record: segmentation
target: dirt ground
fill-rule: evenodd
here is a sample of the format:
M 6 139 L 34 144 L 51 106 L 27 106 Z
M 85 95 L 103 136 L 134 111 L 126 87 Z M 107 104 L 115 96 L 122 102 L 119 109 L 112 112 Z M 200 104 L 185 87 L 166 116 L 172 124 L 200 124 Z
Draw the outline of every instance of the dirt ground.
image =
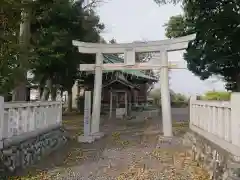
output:
M 82 133 L 83 127 L 82 116 L 74 114 L 63 117 L 64 125 L 71 138 L 67 144 L 61 149 L 53 153 L 34 166 L 19 174 L 19 179 L 31 180 L 35 179 L 42 180 L 125 180 L 192 180 L 208 180 L 207 173 L 203 170 L 195 163 L 191 161 L 190 156 L 188 152 L 189 148 L 181 146 L 181 137 L 188 129 L 188 124 L 185 122 L 174 122 L 174 137 L 171 141 L 161 140 L 161 122 L 158 117 L 151 119 L 139 118 L 139 122 L 129 120 L 123 121 L 106 121 L 102 123 L 101 131 L 105 132 L 105 137 L 91 144 L 78 143 L 76 139 L 78 135 Z

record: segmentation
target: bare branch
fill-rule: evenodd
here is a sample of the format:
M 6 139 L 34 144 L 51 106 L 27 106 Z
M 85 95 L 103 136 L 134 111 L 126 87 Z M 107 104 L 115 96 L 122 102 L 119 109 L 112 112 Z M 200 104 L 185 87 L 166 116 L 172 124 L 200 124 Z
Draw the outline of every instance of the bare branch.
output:
M 101 2 L 102 3 L 106 2 L 103 0 L 84 0 L 82 1 L 87 1 L 87 4 L 83 6 L 83 8 L 84 10 L 89 9 L 90 10 L 95 8 L 99 6 Z
M 174 4 L 175 5 L 182 1 L 183 0 L 154 0 L 154 2 L 155 2 L 159 5 L 170 4 Z
M 152 52 L 139 52 L 137 53 L 136 54 L 136 61 L 139 62 L 148 62 L 152 57 Z M 134 41 L 134 43 L 137 43 L 135 44 L 140 43 L 146 43 L 147 41 L 148 40 L 143 40 L 141 41 Z
M 154 83 L 150 85 L 147 90 L 147 93 L 150 93 L 154 87 L 155 84 Z

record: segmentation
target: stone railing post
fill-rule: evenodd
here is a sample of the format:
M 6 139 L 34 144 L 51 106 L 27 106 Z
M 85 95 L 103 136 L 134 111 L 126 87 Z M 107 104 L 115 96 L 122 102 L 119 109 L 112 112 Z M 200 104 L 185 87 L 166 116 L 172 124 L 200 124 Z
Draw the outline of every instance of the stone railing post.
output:
M 189 109 L 190 121 L 190 125 L 195 124 L 194 122 L 197 120 L 194 118 L 196 118 L 195 115 L 194 111 L 193 102 L 197 100 L 197 96 L 191 96 L 189 102 Z
M 3 148 L 3 139 L 4 135 L 3 132 L 4 134 L 3 128 L 4 130 L 4 99 L 1 95 L 0 98 L 0 149 Z
M 230 99 L 231 105 L 231 134 L 232 144 L 233 144 L 240 147 L 240 116 L 240 93 L 232 93 L 231 96 L 231 101 Z

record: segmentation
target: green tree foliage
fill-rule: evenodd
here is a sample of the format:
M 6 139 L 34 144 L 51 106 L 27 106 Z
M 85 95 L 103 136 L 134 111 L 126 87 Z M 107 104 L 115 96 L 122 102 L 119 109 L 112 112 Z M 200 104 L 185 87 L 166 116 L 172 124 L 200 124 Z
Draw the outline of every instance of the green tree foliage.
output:
M 229 101 L 230 99 L 231 93 L 229 92 L 224 92 L 212 91 L 208 91 L 210 92 L 206 92 L 202 97 L 201 95 L 200 99 L 205 100 L 214 100 Z
M 88 42 L 98 42 L 100 38 L 99 33 L 104 28 L 103 24 L 99 23 L 99 18 L 93 10 L 86 10 L 83 8 L 82 1 L 76 1 L 73 3 L 68 0 L 54 0 L 49 4 L 47 9 L 37 7 L 36 16 L 37 21 L 32 25 L 33 41 L 37 58 L 33 63 L 33 73 L 35 74 L 35 78 L 39 81 L 42 89 L 44 89 L 41 100 L 45 100 L 51 91 L 52 98 L 54 99 L 56 95 L 56 89 L 59 89 L 68 91 L 68 110 L 71 111 L 72 99 L 72 87 L 77 80 L 85 77 L 82 77 L 78 69 L 80 63 L 86 61 L 90 63 L 95 60 L 95 56 L 80 54 L 76 48 L 72 44 L 72 40 L 78 40 Z
M 24 71 L 31 70 L 34 75 L 33 82 L 43 88 L 47 85 L 47 88 L 54 91 L 59 88 L 70 91 L 74 83 L 80 76 L 78 69 L 80 62 L 87 60 L 89 62 L 94 61 L 95 57 L 90 55 L 86 55 L 80 54 L 72 44 L 72 40 L 76 40 L 92 42 L 98 42 L 100 37 L 98 33 L 104 28 L 104 24 L 99 23 L 99 18 L 92 9 L 85 9 L 83 6 L 83 1 L 59 0 L 53 0 L 49 1 L 45 0 L 37 0 L 27 4 L 27 7 L 31 9 L 31 45 L 29 49 L 27 69 Z M 26 7 L 26 4 L 21 1 L 14 0 L 10 1 L 4 1 L 6 0 L 0 2 L 1 14 L 1 25 L 0 29 L 1 33 L 0 37 L 1 42 L 0 67 L 0 93 L 7 93 L 12 90 L 14 86 L 13 81 L 17 77 L 16 70 L 19 66 L 18 58 L 19 54 L 18 38 L 19 36 L 19 28 L 21 16 L 21 7 Z
M 170 17 L 169 22 L 164 25 L 165 27 L 165 33 L 166 37 L 171 38 L 175 38 L 179 37 L 184 36 L 195 33 L 194 28 L 194 24 L 190 22 L 187 22 L 184 16 L 182 15 L 176 15 L 178 16 L 174 16 Z
M 172 102 L 178 102 L 176 103 L 181 102 L 179 103 L 183 102 L 181 103 L 186 102 L 188 101 L 188 98 L 184 95 L 180 93 L 173 93 L 172 96 Z
M 239 62 L 240 54 L 240 35 L 239 37 L 240 31 L 239 21 L 240 17 L 239 8 L 239 1 L 231 0 L 221 0 L 207 1 L 203 0 L 197 1 L 183 0 L 184 16 L 180 17 L 180 16 L 172 18 L 171 19 L 168 24 L 169 28 L 166 28 L 168 37 L 175 37 L 182 36 L 182 34 L 190 34 L 195 31 L 196 35 L 196 39 L 189 43 L 189 47 L 187 49 L 187 53 L 183 56 L 187 62 L 189 70 L 190 70 L 202 79 L 206 79 L 213 75 L 220 75 L 227 82 L 226 87 L 227 89 L 235 91 L 240 91 L 240 66 Z M 177 22 L 184 22 L 182 27 L 179 28 Z M 170 21 L 174 19 L 174 21 Z
M 13 88 L 13 79 L 15 71 L 18 66 L 17 57 L 19 53 L 18 38 L 19 32 L 18 34 L 19 29 L 20 13 L 21 4 L 17 0 L 13 1 L 3 0 L 1 1 L 0 2 L 0 94 L 4 96 Z
M 38 81 L 40 81 L 42 86 L 45 86 L 46 81 L 51 81 L 51 84 L 56 85 L 63 84 L 71 87 L 76 78 L 78 65 L 81 62 L 75 57 L 79 54 L 72 45 L 72 40 L 78 37 L 76 31 L 81 35 L 82 20 L 81 14 L 76 14 L 75 5 L 71 4 L 68 0 L 61 0 L 57 1 L 53 0 L 45 6 L 44 4 L 38 5 L 35 10 L 36 22 L 32 24 L 33 43 L 37 57 L 32 63 L 33 67 L 33 72 Z M 68 80 L 64 82 L 65 79 L 68 75 Z M 80 9 L 80 13 L 83 11 Z
M 180 93 L 176 93 L 172 90 L 170 90 L 170 94 L 171 104 L 174 105 L 179 106 L 186 105 L 188 102 L 188 98 L 184 95 Z M 149 96 L 153 99 L 155 105 L 161 106 L 161 92 L 160 88 L 156 88 L 158 89 L 154 89 L 150 92 Z

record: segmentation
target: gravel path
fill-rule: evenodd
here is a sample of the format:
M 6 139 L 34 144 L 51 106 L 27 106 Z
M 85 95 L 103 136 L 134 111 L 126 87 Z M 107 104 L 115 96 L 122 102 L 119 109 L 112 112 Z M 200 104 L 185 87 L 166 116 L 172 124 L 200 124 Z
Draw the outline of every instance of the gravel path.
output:
M 81 144 L 77 142 L 75 138 L 69 141 L 66 147 L 55 153 L 30 169 L 19 174 L 23 176 L 30 172 L 34 173 L 33 178 L 45 180 L 68 180 L 162 180 L 180 179 L 187 180 L 194 179 L 202 170 L 198 169 L 198 174 L 194 169 L 199 168 L 198 166 L 193 168 L 188 152 L 187 154 L 188 148 L 182 146 L 180 139 L 182 132 L 186 131 L 186 127 L 178 125 L 174 130 L 176 136 L 172 139 L 168 141 L 161 139 L 162 135 L 160 131 L 161 127 L 159 119 L 157 117 L 153 119 L 143 120 L 138 123 L 129 123 L 129 121 L 121 122 L 119 121 L 105 122 L 101 130 L 106 133 L 105 137 L 98 141 L 92 144 Z M 73 127 L 79 127 L 79 122 L 71 120 L 68 125 L 70 133 L 74 138 L 76 128 Z

